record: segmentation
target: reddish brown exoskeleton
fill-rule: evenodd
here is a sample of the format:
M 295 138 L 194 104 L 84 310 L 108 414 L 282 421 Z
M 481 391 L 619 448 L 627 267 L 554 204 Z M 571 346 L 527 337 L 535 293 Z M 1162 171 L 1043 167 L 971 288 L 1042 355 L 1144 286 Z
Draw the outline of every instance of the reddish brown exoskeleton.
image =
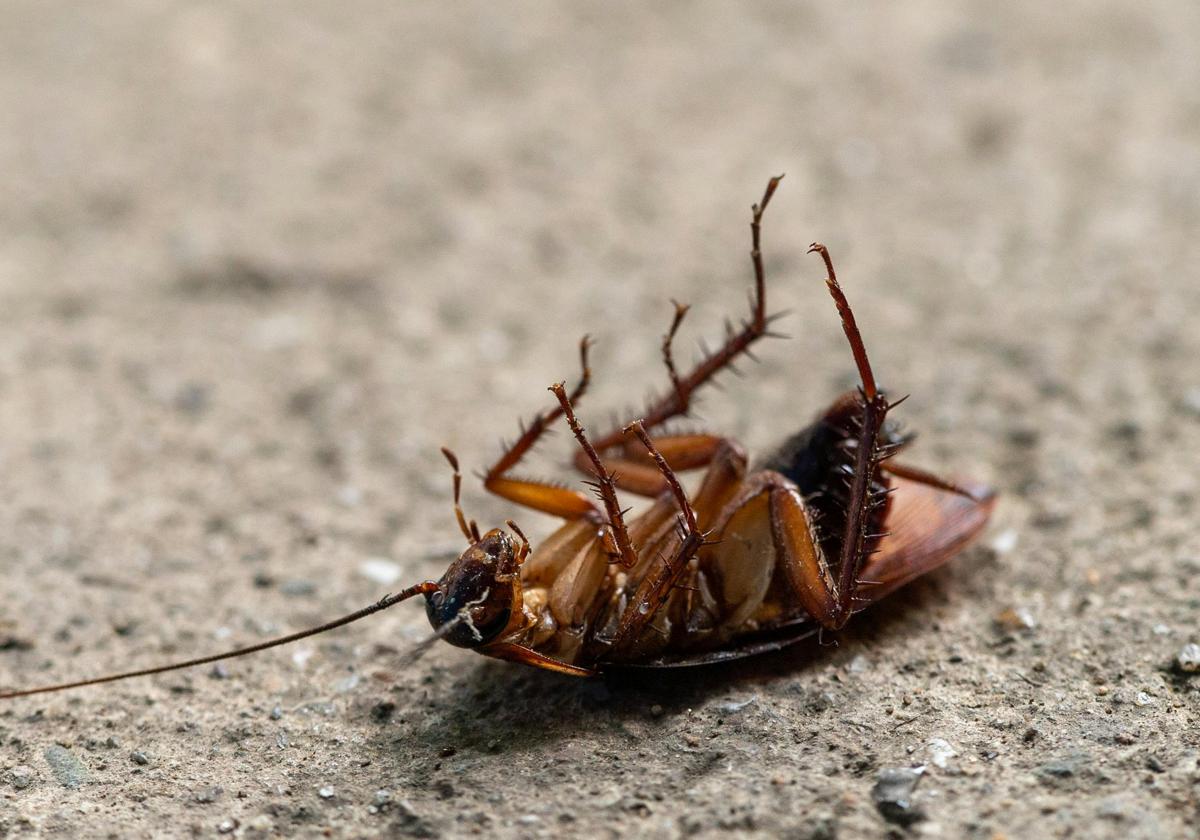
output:
M 950 559 L 980 532 L 992 510 L 993 494 L 983 486 L 949 481 L 892 459 L 909 442 L 885 420 L 895 406 L 877 385 L 858 328 L 824 245 L 810 246 L 825 263 L 827 287 L 838 309 L 861 381 L 754 469 L 736 441 L 715 435 L 661 433 L 666 422 L 689 413 L 694 393 L 769 332 L 759 222 L 781 179 L 773 178 L 752 211 L 753 300 L 749 317 L 685 376 L 677 372 L 670 346 L 688 308 L 678 305 L 661 347 L 671 387 L 639 420 L 591 440 L 573 410 L 589 385 L 588 340 L 581 342 L 582 377 L 569 395 L 561 382 L 551 387 L 558 405 L 538 415 L 486 473 L 484 487 L 507 500 L 565 520 L 535 551 L 515 524 L 481 534 L 459 505 L 461 478 L 454 454 L 443 450 L 453 469 L 454 513 L 469 546 L 437 582 L 425 581 L 328 624 L 226 653 L 94 679 L 0 694 L 8 698 L 151 674 L 240 656 L 330 630 L 422 594 L 436 637 L 486 655 L 583 677 L 617 666 L 666 667 L 710 663 L 782 648 L 821 629 L 838 630 L 855 613 Z M 589 476 L 601 505 L 579 490 L 512 477 L 511 472 L 551 425 L 565 418 L 579 446 L 574 465 Z M 627 520 L 618 490 L 653 499 L 645 513 Z M 705 469 L 699 488 L 689 497 L 675 473 Z

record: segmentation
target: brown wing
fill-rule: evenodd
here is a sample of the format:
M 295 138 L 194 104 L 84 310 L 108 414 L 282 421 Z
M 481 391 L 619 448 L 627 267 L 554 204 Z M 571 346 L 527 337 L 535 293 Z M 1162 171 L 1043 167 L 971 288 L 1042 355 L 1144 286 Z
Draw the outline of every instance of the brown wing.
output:
M 989 519 L 996 498 L 990 488 L 975 484 L 960 484 L 973 498 L 909 479 L 892 477 L 894 491 L 885 523 L 888 533 L 878 544 L 878 552 L 872 556 L 862 571 L 862 580 L 879 582 L 861 586 L 859 594 L 871 604 L 909 582 L 941 565 L 963 549 L 978 535 Z

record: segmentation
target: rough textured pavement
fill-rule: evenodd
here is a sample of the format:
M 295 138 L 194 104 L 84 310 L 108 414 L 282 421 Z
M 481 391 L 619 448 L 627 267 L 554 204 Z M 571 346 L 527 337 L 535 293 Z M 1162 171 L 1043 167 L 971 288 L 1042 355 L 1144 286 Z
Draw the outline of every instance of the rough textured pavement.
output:
M 736 434 L 757 454 L 798 427 L 851 380 L 851 363 L 808 242 L 829 244 L 884 383 L 912 397 L 897 414 L 921 435 L 914 462 L 993 483 L 1003 498 L 980 546 L 854 622 L 836 642 L 728 668 L 585 682 L 507 665 L 443 646 L 403 671 L 397 663 L 428 629 L 419 607 L 407 604 L 332 635 L 223 666 L 0 705 L 0 836 L 396 836 L 1185 837 L 1200 833 L 1200 681 L 1175 662 L 1198 632 L 1200 358 L 1200 9 L 1191 2 L 813 4 L 524 4 L 122 3 L 69 11 L 20 0 L 6 5 L 0 51 L 0 684 L 28 685 L 198 654 L 331 618 L 441 569 L 458 547 L 439 444 L 450 444 L 475 471 L 573 369 L 577 336 L 596 335 L 596 387 L 580 412 L 593 427 L 664 381 L 657 350 L 673 297 L 695 304 L 682 341 L 718 337 L 723 315 L 741 315 L 748 280 L 748 209 L 770 174 L 787 173 L 764 230 L 773 306 L 793 309 L 779 341 L 702 403 L 703 425 Z M 518 512 L 467 483 L 468 512 L 490 526 Z M 568 477 L 569 440 L 557 435 L 530 470 Z M 554 523 L 524 512 L 518 521 L 539 537 Z

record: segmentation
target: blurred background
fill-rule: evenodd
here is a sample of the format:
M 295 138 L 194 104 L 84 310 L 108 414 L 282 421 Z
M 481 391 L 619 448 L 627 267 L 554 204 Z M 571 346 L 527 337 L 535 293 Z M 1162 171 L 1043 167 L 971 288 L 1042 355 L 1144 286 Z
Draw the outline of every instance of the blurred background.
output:
M 787 173 L 763 225 L 771 308 L 793 310 L 761 359 L 704 399 L 696 425 L 734 434 L 760 456 L 853 382 L 851 362 L 809 241 L 828 244 L 883 382 L 912 397 L 899 414 L 920 437 L 914 463 L 994 483 L 1003 499 L 986 542 L 812 659 L 645 685 L 591 687 L 439 649 L 404 674 L 391 665 L 424 631 L 419 609 L 402 607 L 336 636 L 208 673 L 180 675 L 1 708 L 1 832 L 72 830 L 82 817 L 119 834 L 181 823 L 199 831 L 545 835 L 759 833 L 832 838 L 896 830 L 873 792 L 883 769 L 928 763 L 935 739 L 955 753 L 920 783 L 925 801 L 908 831 L 949 836 L 1162 836 L 1196 830 L 1197 692 L 1170 664 L 1196 633 L 1196 455 L 1199 438 L 1200 6 L 1186 2 L 744 4 L 116 3 L 69 9 L 13 0 L 0 25 L 0 430 L 0 683 L 26 684 L 198 653 L 340 613 L 441 569 L 459 547 L 439 445 L 454 446 L 468 471 L 485 468 L 522 418 L 549 404 L 548 383 L 574 376 L 578 336 L 595 335 L 595 386 L 580 415 L 596 431 L 665 382 L 657 348 L 675 298 L 692 304 L 679 354 L 745 311 L 750 209 L 770 174 Z M 540 450 L 529 472 L 572 480 L 562 434 Z M 490 526 L 515 513 L 467 480 L 467 511 Z M 554 523 L 526 512 L 517 519 L 539 537 Z M 44 752 L 65 742 L 74 770 Z

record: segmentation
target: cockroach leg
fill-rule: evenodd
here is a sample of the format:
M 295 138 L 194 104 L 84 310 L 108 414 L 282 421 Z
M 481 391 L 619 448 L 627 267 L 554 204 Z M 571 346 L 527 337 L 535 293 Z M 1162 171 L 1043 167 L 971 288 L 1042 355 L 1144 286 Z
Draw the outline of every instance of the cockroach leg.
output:
M 549 388 L 556 396 L 569 425 L 581 448 L 591 464 L 596 480 L 594 484 L 603 503 L 607 514 L 607 522 L 614 546 L 617 560 L 627 569 L 632 568 L 638 562 L 638 555 L 631 542 L 624 519 L 624 513 L 620 507 L 616 494 L 615 484 L 574 413 L 571 401 L 565 390 L 563 383 L 557 383 Z
M 824 262 L 827 270 L 826 285 L 835 302 L 861 378 L 864 396 L 869 401 L 875 399 L 877 388 L 873 374 L 860 333 L 848 301 L 837 280 L 835 271 L 827 248 L 823 244 L 814 242 L 809 246 L 808 253 L 818 253 Z
M 481 653 L 499 659 L 532 666 L 542 669 L 577 677 L 589 677 L 596 676 L 597 672 L 594 670 L 570 664 L 537 652 L 526 646 L 507 642 L 494 642 L 479 649 Z
M 671 324 L 662 341 L 662 354 L 664 363 L 667 369 L 670 380 L 678 401 L 682 403 L 687 401 L 687 396 L 683 389 L 674 361 L 672 347 L 675 336 L 683 320 L 690 308 L 688 304 L 682 304 L 677 301 L 672 300 L 675 310 Z
M 459 463 L 456 455 L 448 447 L 442 447 L 441 451 L 453 469 L 453 503 L 456 519 L 461 531 L 467 540 L 468 544 L 474 544 L 481 539 L 477 524 L 474 520 L 467 521 L 460 503 L 462 478 L 459 468 Z
M 643 446 L 639 453 L 624 452 L 619 456 L 602 456 L 601 460 L 618 488 L 645 497 L 654 498 L 671 489 L 668 481 Z M 653 439 L 658 451 L 676 473 L 706 467 L 711 463 L 727 440 L 718 436 L 705 434 L 682 434 L 665 436 Z M 586 474 L 594 476 L 590 461 L 586 461 Z
M 537 415 L 512 445 L 507 448 L 484 476 L 484 487 L 490 492 L 515 503 L 568 520 L 585 518 L 603 522 L 603 515 L 584 493 L 542 481 L 509 478 L 508 474 L 532 448 L 551 425 L 563 416 L 563 407 L 558 406 Z M 573 402 L 582 397 L 589 385 L 591 373 L 588 358 L 591 339 L 585 334 L 579 346 L 581 373 L 580 378 L 569 398 Z
M 890 405 L 885 394 L 877 387 L 864 344 L 850 305 L 837 280 L 831 258 L 826 247 L 819 243 L 812 243 L 808 252 L 820 254 L 827 270 L 826 286 L 835 303 L 861 379 L 859 398 L 858 436 L 855 446 L 855 460 L 850 476 L 844 535 L 841 543 L 836 594 L 837 608 L 831 630 L 840 628 L 851 614 L 862 566 L 867 558 L 868 527 L 872 508 L 881 501 L 875 497 L 872 489 L 879 471 L 882 456 L 879 439 Z
M 984 500 L 974 495 L 972 491 L 954 482 L 922 469 L 890 461 L 884 461 L 881 465 L 881 469 L 891 475 L 907 479 L 955 494 L 963 496 L 972 501 L 979 502 Z
M 641 419 L 646 430 L 653 430 L 669 420 L 688 413 L 694 393 L 742 354 L 757 340 L 769 334 L 768 327 L 775 316 L 766 315 L 765 274 L 761 249 L 761 219 L 783 176 L 770 178 L 760 202 L 752 206 L 752 243 L 751 256 L 754 273 L 754 293 L 749 318 L 742 323 L 740 330 L 730 331 L 723 346 L 715 352 L 705 354 L 686 376 L 672 375 L 673 390 L 650 405 Z M 624 443 L 623 431 L 617 428 L 595 441 L 596 450 L 603 452 Z M 682 317 L 677 307 L 676 317 L 668 337 L 672 336 Z M 576 465 L 587 472 L 586 462 L 582 456 L 577 456 Z M 674 365 L 670 362 L 669 373 Z
M 651 569 L 641 581 L 622 614 L 612 641 L 613 651 L 619 655 L 636 642 L 653 620 L 656 613 L 665 603 L 696 553 L 705 544 L 705 535 L 698 529 L 696 516 L 693 507 L 672 469 L 656 448 L 640 420 L 625 426 L 624 433 L 634 433 L 645 447 L 671 489 L 680 512 L 678 521 L 679 539 L 669 557 L 664 556 L 662 563 Z
M 510 530 L 514 532 L 521 541 L 521 546 L 517 553 L 516 560 L 517 566 L 521 565 L 531 552 L 531 546 L 527 537 L 517 524 L 511 519 L 507 519 L 506 523 Z
M 663 478 L 672 492 L 683 516 L 685 528 L 689 531 L 696 531 L 696 518 L 692 507 L 675 474 L 646 431 L 640 419 L 629 424 L 622 430 L 627 434 L 631 432 L 639 439 L 655 463 Z

